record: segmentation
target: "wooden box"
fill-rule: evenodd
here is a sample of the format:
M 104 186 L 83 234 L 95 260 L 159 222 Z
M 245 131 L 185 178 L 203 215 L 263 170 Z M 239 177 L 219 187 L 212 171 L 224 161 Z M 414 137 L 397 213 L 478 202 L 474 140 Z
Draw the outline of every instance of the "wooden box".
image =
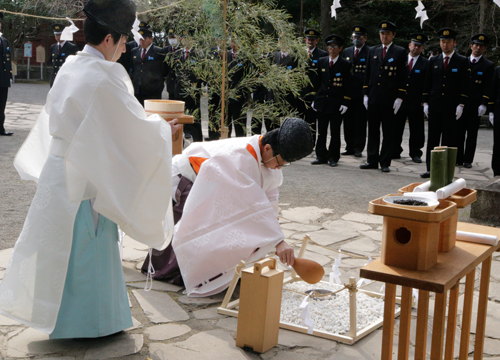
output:
M 446 200 L 439 200 L 440 204 L 434 211 L 426 211 L 393 207 L 383 202 L 383 198 L 389 195 L 370 201 L 369 209 L 371 213 L 384 216 L 383 223 L 381 262 L 386 265 L 412 270 L 428 270 L 436 264 L 438 252 L 440 248 L 448 251 L 455 246 L 455 242 L 457 218 L 457 204 Z
M 456 203 L 458 208 L 464 208 L 476 201 L 477 197 L 477 190 L 465 188 L 446 199 L 455 203 Z M 413 192 L 414 188 L 422 184 L 423 183 L 413 183 L 399 189 L 399 194 L 402 195 L 408 192 Z M 415 193 L 416 195 L 419 193 Z
M 265 259 L 255 263 L 253 267 L 242 271 L 241 281 L 239 311 L 236 342 L 236 346 L 241 347 L 250 347 L 257 352 L 262 353 L 270 349 L 278 344 L 282 292 L 284 276 L 283 271 L 276 269 L 276 259 Z

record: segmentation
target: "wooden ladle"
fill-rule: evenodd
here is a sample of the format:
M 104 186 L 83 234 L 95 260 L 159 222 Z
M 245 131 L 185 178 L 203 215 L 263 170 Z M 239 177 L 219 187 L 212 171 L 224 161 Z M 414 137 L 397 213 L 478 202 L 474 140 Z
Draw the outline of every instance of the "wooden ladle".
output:
M 293 267 L 299 277 L 304 281 L 310 284 L 315 284 L 319 282 L 323 277 L 325 273 L 324 268 L 318 263 L 314 261 L 308 259 L 300 258 L 295 258 Z

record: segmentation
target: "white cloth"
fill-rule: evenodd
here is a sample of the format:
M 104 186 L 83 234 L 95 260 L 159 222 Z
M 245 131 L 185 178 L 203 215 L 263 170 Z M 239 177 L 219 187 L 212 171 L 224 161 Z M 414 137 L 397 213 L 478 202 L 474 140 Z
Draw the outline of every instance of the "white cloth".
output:
M 462 116 L 463 112 L 463 110 L 464 106 L 460 105 L 458 105 L 456 109 L 456 120 L 457 120 Z
M 414 188 L 413 192 L 425 192 L 429 191 L 430 187 L 430 181 L 428 181 L 419 185 Z
M 436 193 L 438 197 L 438 199 L 445 199 L 466 187 L 466 181 L 461 178 L 442 188 L 436 190 Z
M 71 248 L 75 216 L 82 200 L 95 198 L 94 209 L 118 225 L 131 237 L 152 247 L 167 246 L 169 238 L 164 234 L 163 222 L 173 232 L 170 201 L 171 164 L 171 127 L 157 115 L 147 118 L 144 109 L 135 98 L 130 78 L 122 65 L 101 59 L 84 50 L 75 56 L 69 56 L 60 70 L 36 124 L 16 156 L 14 163 L 22 179 L 38 181 L 38 187 L 20 236 L 16 243 L 3 280 L 0 285 L 0 313 L 41 331 L 51 334 L 55 325 L 61 302 Z
M 393 107 L 394 111 L 394 115 L 395 113 L 396 115 L 399 110 L 403 101 L 401 98 L 397 98 L 394 103 Z
M 206 296 L 217 293 L 227 288 L 233 277 L 235 266 L 242 260 L 247 262 L 260 259 L 285 238 L 278 221 L 278 188 L 282 182 L 282 171 L 267 168 L 262 164 L 259 143 L 259 135 L 246 138 L 238 138 L 202 143 L 194 143 L 184 150 L 183 154 L 174 156 L 172 177 L 178 168 L 185 177 L 182 162 L 192 157 L 209 159 L 203 162 L 183 209 L 182 219 L 176 224 L 172 243 L 186 288 L 188 296 Z M 248 149 L 253 148 L 256 159 Z
M 495 113 L 491 112 L 489 114 L 489 120 L 492 125 L 494 125 L 494 114 Z
M 461 231 L 457 231 L 456 236 L 457 240 L 470 242 L 489 245 L 496 246 L 498 243 L 498 236 L 484 234 L 476 233 Z

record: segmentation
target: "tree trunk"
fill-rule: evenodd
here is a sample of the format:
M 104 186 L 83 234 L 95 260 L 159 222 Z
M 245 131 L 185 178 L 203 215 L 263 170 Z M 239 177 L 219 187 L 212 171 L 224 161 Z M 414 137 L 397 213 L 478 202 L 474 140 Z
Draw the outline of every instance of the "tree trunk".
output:
M 322 35 L 323 39 L 327 37 L 327 36 L 331 34 L 331 9 L 332 1 L 330 0 L 321 0 L 321 22 Z
M 489 8 L 488 0 L 479 0 L 479 12 L 480 10 L 479 16 L 480 14 L 479 21 L 479 32 L 483 34 L 484 30 L 487 26 L 486 24 L 487 12 Z

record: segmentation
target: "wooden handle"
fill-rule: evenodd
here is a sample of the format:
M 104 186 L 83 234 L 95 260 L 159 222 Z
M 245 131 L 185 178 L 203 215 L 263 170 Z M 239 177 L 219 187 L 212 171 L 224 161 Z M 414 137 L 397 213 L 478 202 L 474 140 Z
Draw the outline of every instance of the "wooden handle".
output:
M 262 260 L 254 264 L 254 274 L 261 275 L 262 270 L 267 266 L 270 269 L 275 269 L 276 267 L 276 259 L 274 258 L 269 258 Z

